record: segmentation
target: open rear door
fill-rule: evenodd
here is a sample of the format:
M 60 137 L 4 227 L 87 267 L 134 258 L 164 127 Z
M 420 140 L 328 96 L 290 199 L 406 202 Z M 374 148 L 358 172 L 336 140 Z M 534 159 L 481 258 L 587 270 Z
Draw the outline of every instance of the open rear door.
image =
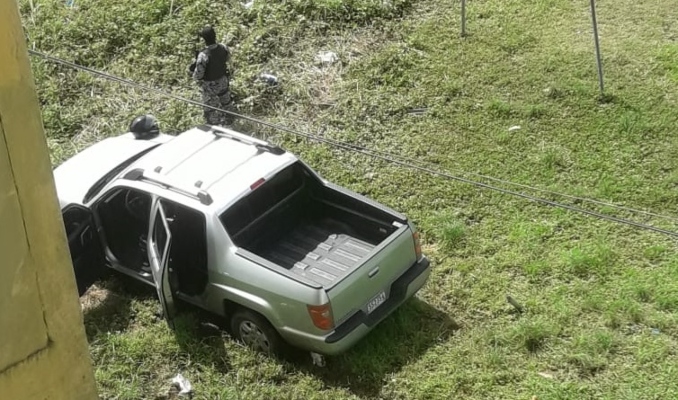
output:
M 79 205 L 73 204 L 66 207 L 62 214 L 66 232 L 78 290 L 80 297 L 95 282 L 104 276 L 106 270 L 105 261 L 102 244 L 98 236 L 94 219 L 91 210 Z
M 148 251 L 151 268 L 158 296 L 163 308 L 164 315 L 170 328 L 174 328 L 173 320 L 175 313 L 175 306 L 169 281 L 168 261 L 172 242 L 172 238 L 165 212 L 160 201 L 156 200 L 153 210 L 153 215 L 148 243 Z

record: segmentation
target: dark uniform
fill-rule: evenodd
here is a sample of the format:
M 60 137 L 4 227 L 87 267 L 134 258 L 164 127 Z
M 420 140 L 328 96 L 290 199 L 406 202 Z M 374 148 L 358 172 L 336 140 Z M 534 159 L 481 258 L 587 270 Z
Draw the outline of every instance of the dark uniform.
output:
M 226 65 L 230 58 L 230 50 L 224 45 L 219 43 L 211 45 L 199 52 L 195 64 L 190 67 L 190 73 L 200 86 L 202 94 L 202 102 L 207 105 L 229 111 L 233 110 L 229 84 L 229 80 L 228 71 Z M 207 124 L 214 125 L 232 125 L 234 118 L 230 115 L 204 106 L 204 117 Z

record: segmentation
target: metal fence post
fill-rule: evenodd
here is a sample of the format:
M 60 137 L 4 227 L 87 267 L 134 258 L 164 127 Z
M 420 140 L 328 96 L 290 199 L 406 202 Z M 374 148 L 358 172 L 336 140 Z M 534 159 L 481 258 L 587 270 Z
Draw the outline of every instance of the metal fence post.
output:
M 595 0 L 590 0 L 591 12 L 593 28 L 595 45 L 597 62 L 598 74 L 601 96 L 605 95 L 604 94 L 604 85 L 602 63 L 601 56 L 597 23 L 596 15 Z
M 466 0 L 461 0 L 461 37 L 465 37 L 466 35 Z

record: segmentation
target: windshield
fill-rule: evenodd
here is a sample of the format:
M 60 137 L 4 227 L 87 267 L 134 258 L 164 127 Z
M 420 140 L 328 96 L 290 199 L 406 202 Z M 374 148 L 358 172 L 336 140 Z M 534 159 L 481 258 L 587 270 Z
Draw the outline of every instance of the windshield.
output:
M 246 196 L 227 209 L 221 216 L 221 221 L 230 236 L 235 236 L 252 222 L 303 186 L 304 182 L 309 174 L 301 164 L 297 162 L 285 168 Z
M 139 153 L 120 164 L 114 168 L 92 185 L 92 186 L 85 195 L 83 199 L 83 203 L 86 203 L 99 193 L 103 187 L 104 187 L 110 182 L 124 170 L 134 162 L 158 146 L 160 144 L 157 144 Z

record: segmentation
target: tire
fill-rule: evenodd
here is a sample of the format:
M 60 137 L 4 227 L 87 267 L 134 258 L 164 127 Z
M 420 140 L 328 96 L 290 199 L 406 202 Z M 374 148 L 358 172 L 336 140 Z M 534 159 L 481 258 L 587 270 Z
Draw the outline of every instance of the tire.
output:
M 231 319 L 231 329 L 235 338 L 254 350 L 261 353 L 271 356 L 281 355 L 284 344 L 282 339 L 278 333 L 264 317 L 254 312 L 247 310 L 243 310 L 235 312 Z

